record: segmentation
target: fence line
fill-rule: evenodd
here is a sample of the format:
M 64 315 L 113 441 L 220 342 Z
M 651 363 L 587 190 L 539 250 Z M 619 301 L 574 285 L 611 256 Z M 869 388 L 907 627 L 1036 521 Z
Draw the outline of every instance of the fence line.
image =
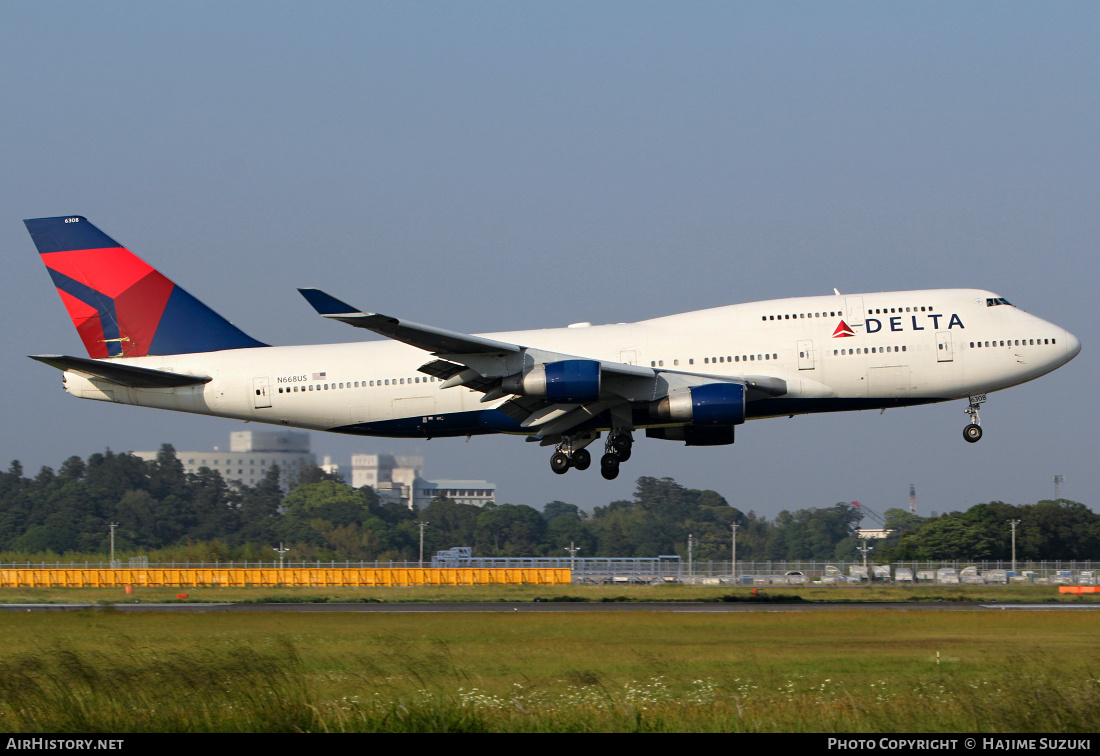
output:
M 81 560 L 56 560 L 48 562 L 0 562 L 0 568 L 18 568 L 33 569 L 66 568 L 108 569 L 112 568 L 235 568 L 280 568 L 280 561 L 233 561 L 229 560 L 201 561 L 144 562 L 134 566 L 134 560 L 97 561 Z M 748 561 L 738 560 L 737 573 L 781 574 L 790 570 L 824 573 L 826 566 L 833 566 L 846 572 L 849 566 L 862 566 L 862 562 L 846 561 L 796 560 Z M 351 560 L 295 561 L 285 560 L 281 566 L 287 568 L 409 568 L 430 566 L 430 561 Z M 900 561 L 891 563 L 890 567 L 907 567 L 920 570 L 947 567 L 959 569 L 975 565 L 979 570 L 1012 569 L 1011 561 L 951 560 L 934 561 Z M 1100 570 L 1100 560 L 1063 560 L 1031 561 L 1017 560 L 1017 569 L 1050 571 L 1065 570 Z M 730 560 L 693 560 L 695 574 L 731 574 Z M 487 561 L 522 561 L 532 563 L 570 563 L 570 557 L 530 557 L 526 558 L 482 557 Z M 626 562 L 627 558 L 587 557 L 591 560 Z M 681 558 L 686 570 L 689 564 L 685 558 Z M 877 566 L 869 562 L 868 567 Z
M 110 568 L 54 567 L 25 569 L 0 567 L 0 587 L 114 587 L 125 586 L 148 587 L 371 587 L 394 586 L 467 586 L 496 584 L 519 585 L 567 585 L 572 578 L 568 569 L 462 569 L 343 567 L 280 568 L 276 566 L 265 568 L 200 568 Z
M 749 584 L 760 582 L 839 582 L 868 577 L 861 562 L 792 560 L 788 561 L 738 561 L 736 567 L 729 561 L 687 561 L 670 556 L 649 559 L 533 557 L 529 558 L 472 558 L 462 563 L 367 560 L 289 561 L 192 561 L 153 563 L 144 558 L 111 561 L 0 562 L 0 570 L 48 570 L 79 569 L 90 570 L 149 569 L 250 570 L 386 569 L 390 570 L 449 567 L 463 569 L 483 568 L 572 569 L 575 580 L 597 580 L 602 577 L 623 576 L 639 580 L 669 580 L 735 582 Z M 867 565 L 877 579 L 899 579 L 899 570 L 918 581 L 947 568 L 956 570 L 961 581 L 991 575 L 1000 583 L 1006 580 L 1094 584 L 1100 581 L 1100 560 L 1017 561 L 1015 578 L 1011 576 L 1012 562 L 947 560 L 919 562 L 896 562 L 889 565 Z

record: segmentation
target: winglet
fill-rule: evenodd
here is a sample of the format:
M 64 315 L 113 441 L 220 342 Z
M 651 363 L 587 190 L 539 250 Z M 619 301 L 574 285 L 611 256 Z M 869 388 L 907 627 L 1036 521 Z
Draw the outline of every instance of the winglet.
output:
M 299 288 L 298 290 L 312 307 L 322 316 L 353 315 L 365 315 L 363 312 L 319 289 L 313 288 Z

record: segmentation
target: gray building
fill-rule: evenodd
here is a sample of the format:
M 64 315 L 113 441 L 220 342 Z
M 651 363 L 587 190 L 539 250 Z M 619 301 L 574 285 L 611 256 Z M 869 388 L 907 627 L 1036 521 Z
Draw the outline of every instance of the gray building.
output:
M 280 469 L 280 486 L 285 492 L 300 469 L 317 465 L 310 447 L 310 433 L 276 430 L 272 431 L 239 431 L 231 433 L 229 450 L 177 451 L 178 458 L 188 473 L 196 473 L 203 467 L 216 471 L 227 481 L 237 481 L 253 487 L 262 480 L 273 465 Z M 484 480 L 427 480 L 423 478 L 424 458 L 420 456 L 383 454 L 353 454 L 350 483 L 353 487 L 372 486 L 382 501 L 396 502 L 410 508 L 427 506 L 435 496 L 443 495 L 460 503 L 481 506 L 496 499 L 496 485 Z M 337 473 L 341 469 L 326 456 L 322 467 L 326 472 Z M 134 455 L 146 460 L 155 460 L 158 451 L 134 451 Z
M 443 480 L 431 481 L 423 478 L 424 459 L 420 456 L 380 454 L 357 454 L 352 456 L 352 468 L 351 485 L 357 488 L 366 485 L 371 486 L 383 501 L 398 502 L 410 508 L 422 508 L 428 505 L 435 496 L 442 495 L 461 503 L 481 506 L 496 499 L 496 488 L 494 483 L 481 480 Z
M 238 481 L 251 487 L 262 481 L 272 466 L 278 466 L 280 471 L 280 486 L 285 491 L 290 480 L 303 467 L 310 467 L 316 464 L 314 456 L 310 450 L 310 434 L 302 432 L 282 431 L 240 431 L 231 433 L 229 450 L 187 451 L 177 451 L 177 456 L 187 473 L 197 473 L 202 466 L 217 471 L 226 481 Z M 133 451 L 134 455 L 146 460 L 154 460 L 158 452 L 146 451 Z

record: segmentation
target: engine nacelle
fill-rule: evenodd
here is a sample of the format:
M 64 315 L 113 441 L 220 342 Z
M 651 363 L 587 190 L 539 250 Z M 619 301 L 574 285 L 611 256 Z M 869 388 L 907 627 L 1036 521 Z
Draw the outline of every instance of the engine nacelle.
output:
M 664 398 L 651 403 L 649 409 L 651 415 L 659 420 L 667 420 L 683 422 L 696 426 L 731 426 L 741 424 L 745 421 L 745 385 L 736 383 L 715 383 L 674 391 Z
M 684 441 L 686 446 L 703 446 L 726 445 L 734 443 L 734 426 L 702 426 L 686 425 L 662 428 L 650 428 L 646 430 L 646 437 L 667 440 L 679 440 Z
M 600 362 L 592 360 L 566 360 L 538 365 L 527 371 L 504 378 L 502 382 L 502 388 L 506 393 L 528 396 L 543 397 L 552 402 L 571 403 L 586 403 L 598 400 L 600 393 Z

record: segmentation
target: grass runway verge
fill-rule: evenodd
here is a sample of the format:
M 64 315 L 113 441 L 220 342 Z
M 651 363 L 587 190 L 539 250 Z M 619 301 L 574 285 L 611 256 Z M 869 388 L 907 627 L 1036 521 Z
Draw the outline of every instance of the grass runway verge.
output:
M 579 613 L 407 614 L 132 614 L 108 611 L 0 614 L 5 643 L 0 655 L 0 729 L 10 732 L 291 732 L 298 731 L 693 732 L 1096 732 L 1100 725 L 1100 617 L 1093 612 L 869 612 L 840 608 L 807 613 L 674 614 L 640 611 L 628 615 Z
M 633 601 L 717 601 L 729 596 L 746 601 L 753 597 L 753 587 L 703 586 L 669 583 L 660 585 L 574 585 L 552 586 L 518 585 L 383 587 L 371 588 L 306 587 L 190 587 L 134 588 L 132 594 L 125 594 L 123 588 L 0 588 L 0 604 L 44 603 L 50 604 L 97 603 L 232 602 L 349 602 L 372 601 L 392 603 L 427 602 L 529 602 L 538 597 L 550 599 L 566 597 L 588 601 L 626 600 Z M 926 586 L 873 585 L 869 586 L 810 586 L 766 586 L 755 590 L 759 597 L 770 598 L 785 596 L 813 602 L 855 603 L 868 602 L 948 602 L 1100 603 L 1100 594 L 1074 596 L 1059 594 L 1057 586 L 1045 585 L 974 586 L 970 585 Z

